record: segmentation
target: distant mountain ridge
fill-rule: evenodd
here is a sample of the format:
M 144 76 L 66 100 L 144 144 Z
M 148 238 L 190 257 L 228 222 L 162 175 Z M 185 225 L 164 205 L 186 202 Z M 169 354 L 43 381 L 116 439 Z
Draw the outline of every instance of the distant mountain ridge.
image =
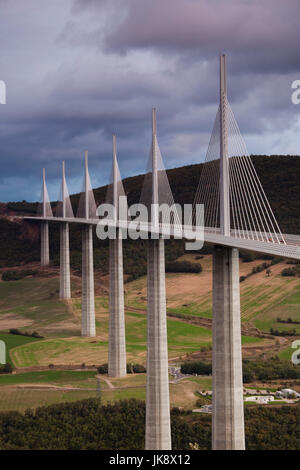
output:
M 288 233 L 300 233 L 300 156 L 282 155 L 253 155 L 251 157 L 263 187 L 282 231 Z M 181 204 L 193 202 L 203 164 L 194 164 L 167 170 L 168 177 L 175 201 Z M 129 204 L 139 201 L 144 175 L 139 175 L 123 179 L 125 191 L 127 195 Z M 36 207 L 36 203 L 23 202 L 11 202 L 6 204 L 7 210 L 11 213 L 35 213 Z M 105 200 L 107 185 L 94 189 L 95 198 L 98 205 Z M 79 193 L 71 196 L 72 204 L 76 213 L 79 197 Z M 56 206 L 55 201 L 51 205 Z M 4 204 L 2 202 L 2 214 Z
M 300 234 L 300 156 L 280 155 L 252 155 L 252 160 L 268 199 L 282 232 Z M 28 226 L 29 222 L 20 223 L 16 218 L 15 222 L 13 216 L 32 214 L 36 213 L 37 203 L 20 202 L 2 203 L 0 213 L 0 265 L 5 266 L 7 261 L 11 262 L 33 259 L 39 259 L 38 226 L 29 230 Z M 169 180 L 175 202 L 182 204 L 193 202 L 203 164 L 194 164 L 167 170 Z M 139 175 L 123 179 L 125 191 L 127 195 L 129 204 L 139 201 L 144 175 Z M 78 258 L 81 247 L 81 241 L 80 228 L 73 226 L 71 234 L 77 234 L 70 238 L 71 248 L 74 252 L 78 251 Z M 50 247 L 54 257 L 58 255 L 59 247 L 58 233 L 56 229 L 50 229 Z M 94 189 L 96 201 L 98 205 L 105 200 L 107 185 Z M 79 199 L 79 194 L 73 194 L 71 200 L 75 214 Z M 102 257 L 107 250 L 104 245 L 95 239 L 95 246 L 101 249 Z M 108 256 L 105 255 L 105 263 Z M 52 202 L 53 207 L 57 204 Z

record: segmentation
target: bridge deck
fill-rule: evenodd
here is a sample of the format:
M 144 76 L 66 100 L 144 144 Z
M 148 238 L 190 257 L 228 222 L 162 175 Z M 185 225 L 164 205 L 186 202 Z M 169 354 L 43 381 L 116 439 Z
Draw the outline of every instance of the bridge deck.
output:
M 231 237 L 224 236 L 219 233 L 206 228 L 194 230 L 190 227 L 184 226 L 184 237 L 181 236 L 182 230 L 175 227 L 170 227 L 163 224 L 156 228 L 146 223 L 140 223 L 132 221 L 128 222 L 118 222 L 96 219 L 74 218 L 46 217 L 31 217 L 27 216 L 23 219 L 34 221 L 63 222 L 80 224 L 99 225 L 108 225 L 126 229 L 129 223 L 132 230 L 139 226 L 141 232 L 147 232 L 152 234 L 153 238 L 159 234 L 165 236 L 165 238 L 182 238 L 189 240 L 203 240 L 208 243 L 215 244 L 242 249 L 283 257 L 300 260 L 300 236 L 291 234 L 278 235 L 279 240 L 283 243 L 274 243 L 268 239 L 262 240 L 250 239 L 256 236 L 256 232 L 247 232 L 249 238 L 236 237 L 232 230 Z

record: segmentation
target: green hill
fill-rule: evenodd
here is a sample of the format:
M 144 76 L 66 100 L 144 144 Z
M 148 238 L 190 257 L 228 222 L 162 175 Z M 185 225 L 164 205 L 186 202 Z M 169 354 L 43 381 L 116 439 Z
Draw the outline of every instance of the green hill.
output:
M 300 156 L 279 155 L 267 156 L 256 155 L 251 157 L 263 187 L 282 231 L 286 233 L 300 234 Z M 15 264 L 39 259 L 39 229 L 38 224 L 9 220 L 2 215 L 0 222 L 0 242 L 1 246 L 0 261 L 0 266 L 10 266 Z M 185 166 L 169 170 L 167 172 L 175 202 L 182 203 L 192 203 L 194 198 L 203 164 Z M 124 268 L 126 273 L 140 275 L 145 273 L 145 264 L 146 254 L 144 241 L 133 242 L 129 240 L 124 243 Z M 70 235 L 71 265 L 80 271 L 81 267 L 81 230 L 79 226 L 72 226 Z M 144 175 L 124 179 L 124 185 L 129 204 L 139 201 Z M 99 268 L 103 271 L 107 271 L 108 263 L 108 243 L 94 237 L 95 259 L 95 269 Z M 38 204 L 24 202 L 12 202 L 5 205 L 7 213 L 23 215 L 34 214 Z M 166 261 L 173 261 L 185 252 L 182 241 L 171 240 L 166 243 Z M 54 223 L 50 225 L 50 243 L 51 257 L 57 265 L 59 258 L 59 233 Z M 94 190 L 96 201 L 98 205 L 105 200 L 107 185 Z M 72 203 L 75 214 L 78 205 L 79 193 L 71 196 Z M 54 201 L 51 206 L 55 207 L 56 203 Z

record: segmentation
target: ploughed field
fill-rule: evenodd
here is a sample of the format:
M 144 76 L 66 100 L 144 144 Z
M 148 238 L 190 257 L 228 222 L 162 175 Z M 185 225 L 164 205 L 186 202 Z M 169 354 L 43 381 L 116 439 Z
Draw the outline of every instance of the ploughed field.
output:
M 109 379 L 105 376 L 97 376 L 96 367 L 108 361 L 108 310 L 107 277 L 96 276 L 96 322 L 97 336 L 93 338 L 80 338 L 81 299 L 81 279 L 76 273 L 72 273 L 72 286 L 73 298 L 69 301 L 62 301 L 58 299 L 59 280 L 56 268 L 49 268 L 49 272 L 15 281 L 0 281 L 0 339 L 5 341 L 7 349 L 7 360 L 18 370 L 15 375 L 0 375 L 0 410 L 16 409 L 23 411 L 27 408 L 101 396 L 102 403 L 113 402 L 125 398 L 145 399 L 145 374 L 131 375 L 124 379 Z M 240 275 L 246 277 L 241 284 L 242 340 L 244 357 L 256 358 L 277 355 L 282 359 L 290 360 L 292 352 L 291 342 L 300 336 L 300 278 L 281 276 L 281 271 L 288 266 L 285 261 L 272 265 L 268 274 L 265 270 L 252 274 L 253 269 L 262 264 L 262 259 L 240 264 Z M 178 259 L 202 264 L 202 273 L 166 273 L 169 360 L 178 363 L 185 358 L 194 356 L 201 359 L 211 359 L 211 320 L 212 316 L 211 297 L 212 276 L 211 255 L 205 255 L 199 260 L 195 254 L 187 254 Z M 127 361 L 146 365 L 146 307 L 147 303 L 146 276 L 125 284 L 126 332 Z M 170 386 L 171 401 L 172 405 L 190 409 L 196 406 L 200 390 L 211 390 L 211 379 L 207 377 L 191 377 Z M 35 331 L 44 338 L 9 334 L 11 328 L 30 334 Z M 295 329 L 296 336 L 286 336 L 281 333 Z M 280 332 L 278 336 L 270 335 L 271 328 Z

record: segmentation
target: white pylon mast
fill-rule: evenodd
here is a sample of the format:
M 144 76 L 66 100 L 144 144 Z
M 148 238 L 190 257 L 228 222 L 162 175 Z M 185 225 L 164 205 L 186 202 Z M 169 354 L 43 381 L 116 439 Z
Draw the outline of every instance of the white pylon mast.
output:
M 65 182 L 66 184 L 65 177 L 65 161 L 63 161 L 62 164 L 62 217 L 65 218 L 66 216 L 66 191 Z
M 230 209 L 229 186 L 229 173 L 228 150 L 228 128 L 227 105 L 226 69 L 226 57 L 224 54 L 220 56 L 220 226 L 221 234 L 225 236 L 230 236 Z
M 86 149 L 85 154 L 85 218 L 88 219 L 89 217 L 89 187 L 88 167 L 88 152 Z
M 152 221 L 151 221 L 154 226 L 158 226 L 158 182 L 157 163 L 156 140 L 156 110 L 154 107 L 152 110 L 152 204 L 154 205 L 151 212 L 152 216 Z
M 116 143 L 116 135 L 113 135 L 113 205 L 115 209 L 115 221 L 119 220 L 118 219 L 118 177 L 117 164 Z
M 43 168 L 43 197 L 42 201 L 43 205 L 43 217 L 46 217 L 46 202 L 49 202 L 47 201 L 46 200 L 46 189 L 45 172 L 45 168 Z

